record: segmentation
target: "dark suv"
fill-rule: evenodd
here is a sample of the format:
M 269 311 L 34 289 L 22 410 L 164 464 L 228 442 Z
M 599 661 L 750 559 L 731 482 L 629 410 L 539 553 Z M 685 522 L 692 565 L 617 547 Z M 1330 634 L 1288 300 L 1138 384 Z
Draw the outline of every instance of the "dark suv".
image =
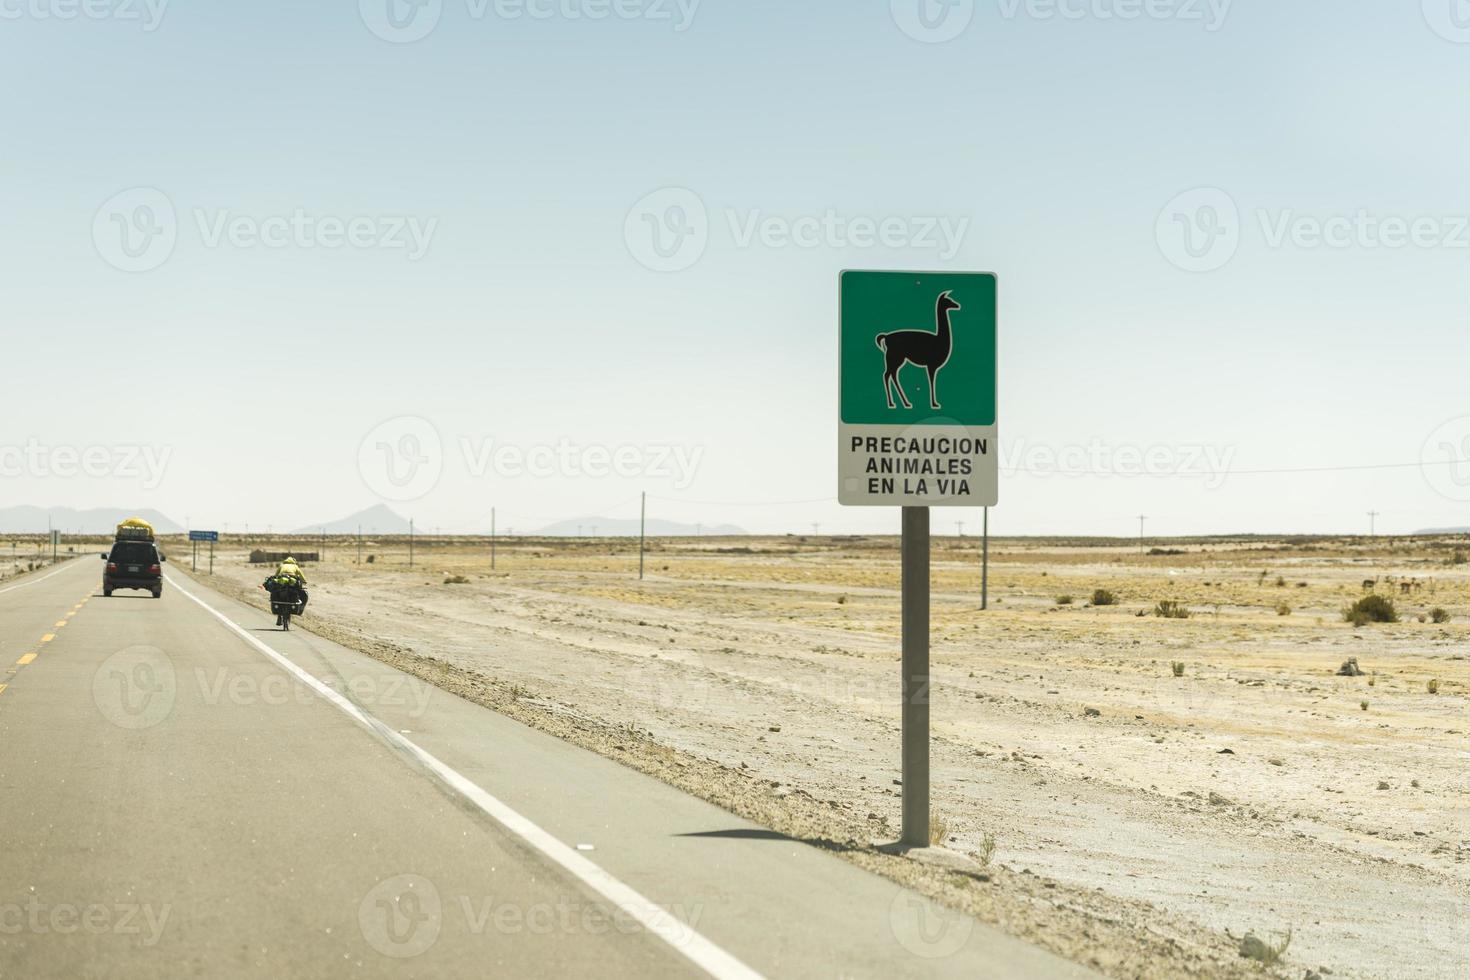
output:
M 104 596 L 111 596 L 115 588 L 136 589 L 151 592 L 154 598 L 160 598 L 162 591 L 161 563 L 167 559 L 159 553 L 153 543 L 145 541 L 117 541 L 109 554 L 101 555 L 106 562 L 102 585 Z

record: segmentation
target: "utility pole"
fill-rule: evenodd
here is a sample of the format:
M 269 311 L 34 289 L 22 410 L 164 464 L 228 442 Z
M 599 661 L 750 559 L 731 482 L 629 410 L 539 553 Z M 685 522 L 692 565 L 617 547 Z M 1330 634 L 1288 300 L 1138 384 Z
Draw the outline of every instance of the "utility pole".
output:
M 491 555 L 491 566 L 492 572 L 496 567 L 496 511 L 492 506 L 491 515 L 490 543 Z
M 414 522 L 411 517 L 409 523 L 408 550 L 408 554 L 409 568 L 413 567 Z
M 1380 512 L 1374 511 L 1369 511 L 1368 515 L 1370 518 L 1370 539 L 1376 535 L 1376 517 L 1380 516 Z
M 984 507 L 983 511 L 982 542 L 982 611 L 988 610 L 988 507 Z
M 813 535 L 814 538 L 819 536 L 820 523 L 812 523 Z
M 1147 519 L 1146 515 L 1139 515 L 1138 519 L 1140 527 L 1139 536 L 1139 540 L 1140 554 L 1144 554 L 1144 523 Z
M 956 521 L 957 531 L 957 537 L 963 538 L 963 531 L 964 521 Z
M 639 580 L 644 579 L 646 524 L 646 491 L 641 493 L 640 506 L 639 564 Z

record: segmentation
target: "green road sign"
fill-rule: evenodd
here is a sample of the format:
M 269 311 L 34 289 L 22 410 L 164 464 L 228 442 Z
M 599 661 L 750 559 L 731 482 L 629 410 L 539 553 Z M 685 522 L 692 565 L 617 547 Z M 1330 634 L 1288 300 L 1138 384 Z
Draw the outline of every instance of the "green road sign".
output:
M 851 505 L 950 506 L 990 506 L 996 502 L 997 280 L 991 273 L 845 271 L 840 276 L 839 401 L 839 501 Z

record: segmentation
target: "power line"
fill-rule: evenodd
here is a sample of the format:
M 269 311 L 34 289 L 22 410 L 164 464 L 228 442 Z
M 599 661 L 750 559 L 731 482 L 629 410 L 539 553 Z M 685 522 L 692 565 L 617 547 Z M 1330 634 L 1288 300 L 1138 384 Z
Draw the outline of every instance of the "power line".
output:
M 1053 476 L 1114 476 L 1181 477 L 1197 479 L 1213 476 L 1234 476 L 1344 472 L 1400 469 L 1452 465 L 1470 465 L 1470 459 L 1455 459 L 1434 462 L 1424 461 L 1408 463 L 1395 463 L 1241 470 L 1225 467 L 1217 471 L 1207 470 L 1191 470 L 1169 473 L 1139 473 L 1121 474 L 1114 471 L 1095 469 L 1039 469 L 1032 467 L 1003 467 L 1002 472 L 1013 475 L 1018 473 Z

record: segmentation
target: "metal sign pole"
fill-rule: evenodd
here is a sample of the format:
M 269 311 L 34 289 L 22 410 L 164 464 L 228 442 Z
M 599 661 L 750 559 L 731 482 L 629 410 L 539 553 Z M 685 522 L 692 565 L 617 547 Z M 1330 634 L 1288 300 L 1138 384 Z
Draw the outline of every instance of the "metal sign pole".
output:
M 902 587 L 901 629 L 902 633 L 902 844 L 911 847 L 930 846 L 929 673 L 930 568 L 930 514 L 929 507 L 902 507 L 901 573 Z
M 197 540 L 191 540 L 191 571 L 197 572 Z
M 213 574 L 214 555 L 215 545 L 215 539 L 211 539 L 209 550 L 209 575 Z

